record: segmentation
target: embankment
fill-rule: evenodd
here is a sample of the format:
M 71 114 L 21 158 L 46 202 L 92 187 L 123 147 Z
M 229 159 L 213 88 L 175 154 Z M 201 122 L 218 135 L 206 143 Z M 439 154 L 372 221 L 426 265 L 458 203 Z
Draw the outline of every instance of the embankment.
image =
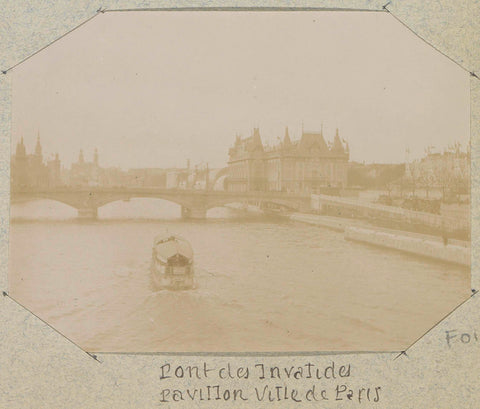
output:
M 394 249 L 443 261 L 449 262 L 466 266 L 470 266 L 470 248 L 455 244 L 446 244 L 437 241 L 402 235 L 401 232 L 395 233 L 378 230 L 359 227 L 347 227 L 345 230 L 345 239 L 367 243 L 383 247 Z
M 438 260 L 457 264 L 470 267 L 471 262 L 471 252 L 469 243 L 455 240 L 450 240 L 446 246 L 441 237 L 431 236 L 407 232 L 374 227 L 360 221 L 327 216 L 294 213 L 290 217 L 291 220 L 328 228 L 338 231 L 344 232 L 344 239 L 366 243 L 378 246 L 397 250 Z

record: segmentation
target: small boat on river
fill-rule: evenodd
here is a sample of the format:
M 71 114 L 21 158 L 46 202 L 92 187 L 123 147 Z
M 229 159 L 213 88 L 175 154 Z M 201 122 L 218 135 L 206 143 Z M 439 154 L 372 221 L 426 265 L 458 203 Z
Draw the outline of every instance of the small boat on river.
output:
M 189 289 L 193 288 L 194 284 L 194 276 L 193 253 L 192 247 L 188 241 L 176 235 L 166 235 L 155 237 L 153 244 L 151 267 L 152 280 L 155 286 L 162 289 L 170 289 L 174 290 Z

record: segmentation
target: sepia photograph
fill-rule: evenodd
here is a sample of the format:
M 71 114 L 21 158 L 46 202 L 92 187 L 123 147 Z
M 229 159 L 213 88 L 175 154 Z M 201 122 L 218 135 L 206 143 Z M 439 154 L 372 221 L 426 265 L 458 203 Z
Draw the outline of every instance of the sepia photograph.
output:
M 103 12 L 12 69 L 11 185 L 8 295 L 87 352 L 142 353 L 380 351 L 403 351 L 471 295 L 470 75 L 386 13 L 351 11 L 163 11 Z

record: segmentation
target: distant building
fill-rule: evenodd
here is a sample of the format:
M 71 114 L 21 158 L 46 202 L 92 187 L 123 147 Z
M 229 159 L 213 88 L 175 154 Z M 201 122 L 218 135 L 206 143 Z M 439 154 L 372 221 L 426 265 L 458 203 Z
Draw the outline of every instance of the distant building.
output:
M 111 167 L 107 168 L 101 168 L 100 178 L 99 182 L 100 186 L 109 187 L 122 187 L 126 185 L 127 180 L 126 173 L 121 169 L 117 167 Z
M 443 197 L 461 194 L 470 194 L 470 151 L 461 151 L 459 143 L 454 146 L 450 147 L 441 153 L 437 152 L 433 153 L 429 151 L 423 158 L 411 162 L 407 162 L 404 177 L 401 181 L 405 187 L 415 193 L 415 189 L 423 189 L 427 191 L 436 189 L 442 192 Z
M 184 189 L 188 187 L 190 170 L 188 169 L 169 169 L 166 174 L 166 188 L 171 189 L 181 188 Z
M 61 168 L 61 164 L 58 153 L 56 153 L 53 159 L 47 160 L 48 184 L 49 187 L 54 187 L 59 186 L 63 184 L 62 179 Z
M 323 137 L 323 133 L 302 132 L 301 138 L 296 141 L 291 141 L 287 127 L 282 142 L 271 148 L 263 145 L 258 128 L 254 128 L 252 136 L 243 139 L 237 136 L 234 145 L 229 151 L 228 167 L 229 171 L 227 188 L 231 191 L 278 191 L 290 193 L 307 194 L 319 192 L 324 188 L 343 188 L 347 186 L 347 175 L 349 156 L 348 144 L 340 139 L 338 128 L 332 144 L 328 145 Z
M 11 158 L 11 185 L 12 189 L 48 187 L 57 186 L 62 183 L 61 176 L 61 166 L 58 154 L 55 155 L 54 159 L 44 162 L 40 138 L 38 135 L 34 153 L 28 155 L 24 143 L 23 136 L 16 147 L 15 153 Z
M 348 178 L 349 186 L 352 187 L 366 189 L 387 189 L 391 183 L 396 181 L 404 175 L 405 171 L 405 164 L 375 164 L 377 163 L 369 164 L 351 162 L 348 171 Z
M 166 169 L 158 168 L 136 168 L 132 169 L 129 169 L 126 174 L 126 183 L 128 186 L 145 187 L 166 187 L 167 171 Z
M 98 152 L 96 148 L 92 162 L 87 162 L 84 157 L 83 150 L 80 150 L 78 161 L 74 163 L 72 163 L 69 178 L 69 184 L 72 186 L 95 186 L 99 185 L 101 177 L 102 170 L 99 165 L 99 161 Z

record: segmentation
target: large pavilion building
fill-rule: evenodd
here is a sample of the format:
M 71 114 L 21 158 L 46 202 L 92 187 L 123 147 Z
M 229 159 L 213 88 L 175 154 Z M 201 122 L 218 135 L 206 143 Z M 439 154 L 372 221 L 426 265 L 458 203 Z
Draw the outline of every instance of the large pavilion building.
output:
M 349 156 L 348 144 L 340 138 L 338 128 L 332 143 L 327 144 L 323 136 L 323 132 L 302 132 L 301 138 L 296 141 L 291 141 L 287 127 L 282 142 L 272 147 L 264 146 L 258 128 L 254 128 L 251 136 L 243 139 L 237 136 L 233 147 L 229 150 L 228 173 L 228 181 L 227 190 L 232 191 L 277 191 L 289 193 L 304 194 L 318 193 L 327 188 L 344 188 L 347 184 L 347 175 Z

